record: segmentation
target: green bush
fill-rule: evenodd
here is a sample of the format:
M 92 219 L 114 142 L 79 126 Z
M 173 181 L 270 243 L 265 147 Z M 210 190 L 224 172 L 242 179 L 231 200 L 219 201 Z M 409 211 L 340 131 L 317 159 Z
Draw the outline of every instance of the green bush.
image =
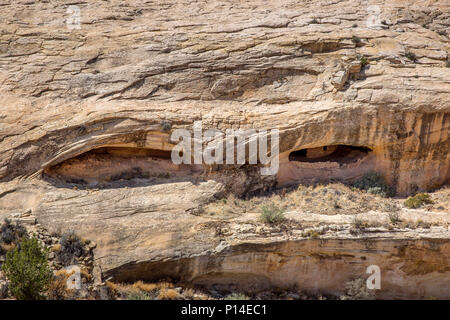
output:
M 36 300 L 45 298 L 44 294 L 49 286 L 53 279 L 53 273 L 48 263 L 48 250 L 44 249 L 35 237 L 29 239 L 23 238 L 17 248 L 8 252 L 2 268 L 9 281 L 10 290 L 15 297 L 20 300 Z
M 266 206 L 262 206 L 261 220 L 266 223 L 273 224 L 282 221 L 284 218 L 284 210 L 280 208 L 273 203 L 269 204 L 271 205 Z
M 319 232 L 315 230 L 309 230 L 301 233 L 302 237 L 312 238 L 313 239 L 317 239 L 319 236 Z
M 362 56 L 360 58 L 360 64 L 362 68 L 364 67 L 369 63 L 366 57 Z
M 407 52 L 405 56 L 407 56 L 405 57 L 414 62 L 418 61 L 417 60 L 417 56 L 412 52 Z
M 433 202 L 428 194 L 422 193 L 420 193 L 416 195 L 408 198 L 404 203 L 405 206 L 413 209 L 418 208 L 425 204 L 432 204 Z
M 225 297 L 224 300 L 250 300 L 250 297 L 242 293 L 235 293 L 237 292 L 230 294 Z
M 152 300 L 151 296 L 145 292 L 138 290 L 139 291 L 135 291 L 127 292 L 125 295 L 125 299 L 128 300 Z
M 225 300 L 250 300 L 250 298 L 246 295 L 242 293 L 233 293 L 229 295 L 228 295 L 223 299 Z
M 361 190 L 364 190 L 371 193 L 371 194 L 375 194 L 380 195 L 384 197 L 391 197 L 395 195 L 394 189 L 386 184 L 382 175 L 378 173 L 374 172 L 368 172 L 363 176 L 355 181 L 352 185 L 354 187 Z
M 361 43 L 361 39 L 357 36 L 353 35 L 351 41 L 352 39 L 352 42 L 356 45 L 362 44 Z
M 77 257 L 81 257 L 84 253 L 84 247 L 83 243 L 79 237 L 73 232 L 69 232 L 65 234 L 60 238 L 60 242 L 61 248 L 56 254 L 58 260 L 66 266 L 74 263 Z
M 367 192 L 374 195 L 377 195 L 385 197 L 386 195 L 382 188 L 380 187 L 372 187 L 368 189 Z

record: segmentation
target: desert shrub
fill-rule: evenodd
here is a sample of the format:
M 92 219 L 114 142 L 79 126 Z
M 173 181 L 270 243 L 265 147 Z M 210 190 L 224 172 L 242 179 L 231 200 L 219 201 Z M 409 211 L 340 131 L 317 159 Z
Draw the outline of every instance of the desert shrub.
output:
M 162 173 L 164 172 L 157 174 L 157 177 L 160 178 L 166 178 L 166 179 L 170 178 L 170 173 L 168 172 Z
M 145 283 L 142 281 L 138 281 L 134 283 L 133 283 L 132 287 L 135 289 L 146 292 L 151 292 L 158 289 L 158 284 L 152 283 Z
M 164 132 L 170 131 L 171 129 L 171 123 L 169 121 L 165 120 L 164 120 L 162 121 L 161 122 L 161 127 Z
M 361 43 L 361 39 L 357 36 L 353 35 L 351 41 L 352 39 L 352 42 L 356 45 L 360 45 Z
M 8 244 L 4 243 L 0 243 L 0 255 L 4 255 L 5 254 L 9 251 L 14 249 L 16 246 L 16 244 L 14 243 Z
M 450 60 L 447 60 L 446 63 L 446 67 L 449 68 L 450 68 Z
M 378 173 L 374 172 L 368 172 L 360 178 L 355 181 L 352 185 L 356 188 L 370 192 L 370 193 L 380 195 L 384 197 L 390 197 L 395 195 L 394 189 L 386 184 L 382 175 Z
M 74 292 L 67 287 L 67 282 L 71 274 L 65 270 L 59 270 L 55 275 L 54 279 L 50 284 L 47 291 L 47 298 L 51 300 L 59 300 L 74 299 Z
M 242 293 L 233 293 L 229 295 L 228 295 L 223 299 L 225 300 L 250 300 L 250 298 L 246 295 Z
M 312 20 L 311 20 L 310 24 L 320 24 L 320 22 L 315 18 Z
M 418 228 L 422 228 L 429 229 L 431 227 L 431 223 L 422 221 L 423 220 L 418 220 L 416 224 L 417 229 Z
M 274 203 L 270 203 L 272 204 L 266 206 L 262 206 L 261 220 L 266 223 L 273 224 L 279 222 L 281 222 L 284 218 L 284 210 L 280 208 L 276 205 Z
M 385 212 L 392 212 L 399 211 L 400 209 L 400 207 L 396 204 L 398 203 L 386 201 L 381 203 L 380 210 L 381 210 Z
M 407 58 L 412 61 L 415 62 L 417 61 L 417 56 L 412 52 L 408 52 L 405 54 L 406 58 Z
M 360 63 L 361 67 L 364 67 L 369 63 L 366 57 L 362 56 L 360 58 Z
M 375 195 L 377 195 L 385 197 L 386 195 L 384 191 L 383 191 L 381 187 L 372 187 L 367 190 L 368 193 Z
M 400 222 L 401 222 L 401 221 L 399 217 L 399 213 L 395 211 L 394 212 L 390 212 L 389 215 L 389 219 L 391 223 L 392 224 L 394 225 Z
M 25 228 L 19 223 L 13 224 L 9 219 L 5 219 L 1 226 L 0 227 L 0 242 L 4 243 L 9 245 L 9 244 L 18 242 L 21 238 L 27 236 L 27 233 Z
M 49 286 L 47 293 L 47 298 L 50 300 L 64 300 L 66 296 L 67 289 L 66 284 L 67 278 L 61 275 L 56 277 L 55 278 L 51 283 Z
M 319 232 L 315 230 L 311 230 L 311 229 L 309 230 L 301 233 L 302 237 L 305 237 L 315 239 L 319 237 Z
M 174 289 L 166 288 L 162 288 L 159 293 L 158 298 L 158 300 L 174 300 L 179 298 L 180 296 L 178 292 Z
M 56 256 L 60 262 L 67 266 L 71 264 L 75 261 L 77 257 L 81 257 L 84 253 L 84 247 L 83 243 L 79 237 L 73 232 L 69 232 L 65 234 L 60 238 L 60 250 L 56 252 Z
M 192 288 L 184 288 L 182 295 L 185 300 L 204 300 L 208 298 L 206 295 L 200 292 L 195 292 L 197 291 Z
M 8 252 L 6 259 L 2 267 L 9 281 L 10 290 L 15 297 L 20 300 L 34 300 L 46 298 L 44 294 L 53 279 L 53 274 L 48 262 L 48 251 L 40 245 L 37 239 L 33 238 L 23 238 L 17 248 Z
M 433 202 L 428 194 L 424 193 L 420 193 L 416 195 L 408 198 L 404 203 L 405 206 L 413 209 L 418 208 L 425 204 L 432 204 Z
M 364 230 L 366 226 L 366 224 L 363 220 L 356 216 L 355 215 L 352 221 L 352 227 L 357 230 Z
M 105 284 L 112 296 L 116 298 L 119 297 L 126 299 L 126 293 L 129 291 L 123 292 L 123 285 L 121 284 L 115 283 L 110 281 L 106 281 Z
M 148 293 L 138 290 L 134 291 L 130 291 L 125 294 L 125 299 L 128 300 L 152 300 L 151 296 Z

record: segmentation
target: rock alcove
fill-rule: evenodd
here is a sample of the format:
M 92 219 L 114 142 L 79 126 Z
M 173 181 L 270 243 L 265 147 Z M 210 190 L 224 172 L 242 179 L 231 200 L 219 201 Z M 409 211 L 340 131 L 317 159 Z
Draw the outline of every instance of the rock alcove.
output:
M 59 181 L 67 183 L 94 186 L 106 186 L 119 183 L 126 184 L 132 182 L 146 182 L 161 183 L 172 181 L 184 180 L 194 178 L 202 172 L 202 167 L 193 165 L 176 165 L 171 160 L 171 151 L 145 148 L 123 147 L 99 147 L 57 164 L 46 169 L 44 173 L 47 177 L 51 177 L 53 181 Z
M 350 181 L 359 177 L 375 168 L 375 156 L 370 148 L 362 146 L 342 145 L 327 145 L 318 147 L 297 149 L 286 153 L 280 156 L 280 169 L 278 175 L 278 184 L 282 186 L 299 183 L 304 183 L 335 180 L 344 181 Z

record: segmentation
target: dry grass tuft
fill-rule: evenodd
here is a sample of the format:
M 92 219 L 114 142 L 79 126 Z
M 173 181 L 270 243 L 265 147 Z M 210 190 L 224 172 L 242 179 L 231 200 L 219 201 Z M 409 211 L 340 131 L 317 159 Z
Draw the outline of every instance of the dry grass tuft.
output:
M 61 249 L 61 244 L 58 243 L 58 244 L 53 245 L 50 250 L 53 252 L 59 252 Z
M 112 292 L 115 294 L 119 292 L 119 289 L 120 285 L 110 281 L 106 281 L 106 285 L 111 291 Z
M 16 244 L 14 243 L 9 244 L 3 243 L 0 244 L 1 250 L 0 248 L 0 253 L 3 252 L 7 252 L 16 248 Z
M 165 288 L 160 290 L 158 297 L 159 300 L 172 300 L 179 299 L 180 297 L 179 293 L 175 290 L 173 289 L 169 289 Z
M 134 288 L 142 291 L 149 292 L 153 291 L 157 289 L 158 289 L 158 284 L 152 283 L 145 283 L 141 281 L 137 281 L 131 286 Z
M 61 300 L 74 299 L 75 291 L 67 288 L 67 281 L 73 273 L 63 269 L 55 272 L 55 277 L 49 287 L 47 291 L 47 299 L 54 300 Z
M 110 289 L 116 297 L 120 297 L 129 300 L 137 300 L 164 299 L 175 299 L 180 297 L 177 291 L 173 289 L 174 285 L 169 282 L 147 283 L 140 281 L 131 284 L 117 283 L 107 281 L 106 284 Z M 174 296 L 173 290 L 176 294 Z
M 92 280 L 92 276 L 87 268 L 81 268 L 80 273 L 82 277 L 88 281 L 88 282 Z

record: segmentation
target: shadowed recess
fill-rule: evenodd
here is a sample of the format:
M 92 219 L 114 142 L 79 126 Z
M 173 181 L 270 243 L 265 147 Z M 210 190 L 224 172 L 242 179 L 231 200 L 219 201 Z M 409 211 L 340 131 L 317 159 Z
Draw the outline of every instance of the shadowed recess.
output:
M 176 165 L 171 161 L 171 150 L 163 150 L 143 148 L 121 147 L 101 147 L 87 152 L 46 169 L 44 174 L 52 180 L 66 183 L 95 186 L 101 187 L 110 184 L 118 182 L 122 184 L 126 183 L 132 180 L 137 181 L 155 181 L 164 180 L 164 182 L 183 180 L 201 172 L 201 167 L 186 165 Z
M 303 149 L 291 152 L 289 155 L 289 161 L 308 162 L 314 163 L 315 162 L 331 162 L 348 163 L 355 162 L 364 157 L 372 150 L 365 147 L 354 146 L 340 145 L 332 145 L 330 146 L 324 146 L 315 148 Z

